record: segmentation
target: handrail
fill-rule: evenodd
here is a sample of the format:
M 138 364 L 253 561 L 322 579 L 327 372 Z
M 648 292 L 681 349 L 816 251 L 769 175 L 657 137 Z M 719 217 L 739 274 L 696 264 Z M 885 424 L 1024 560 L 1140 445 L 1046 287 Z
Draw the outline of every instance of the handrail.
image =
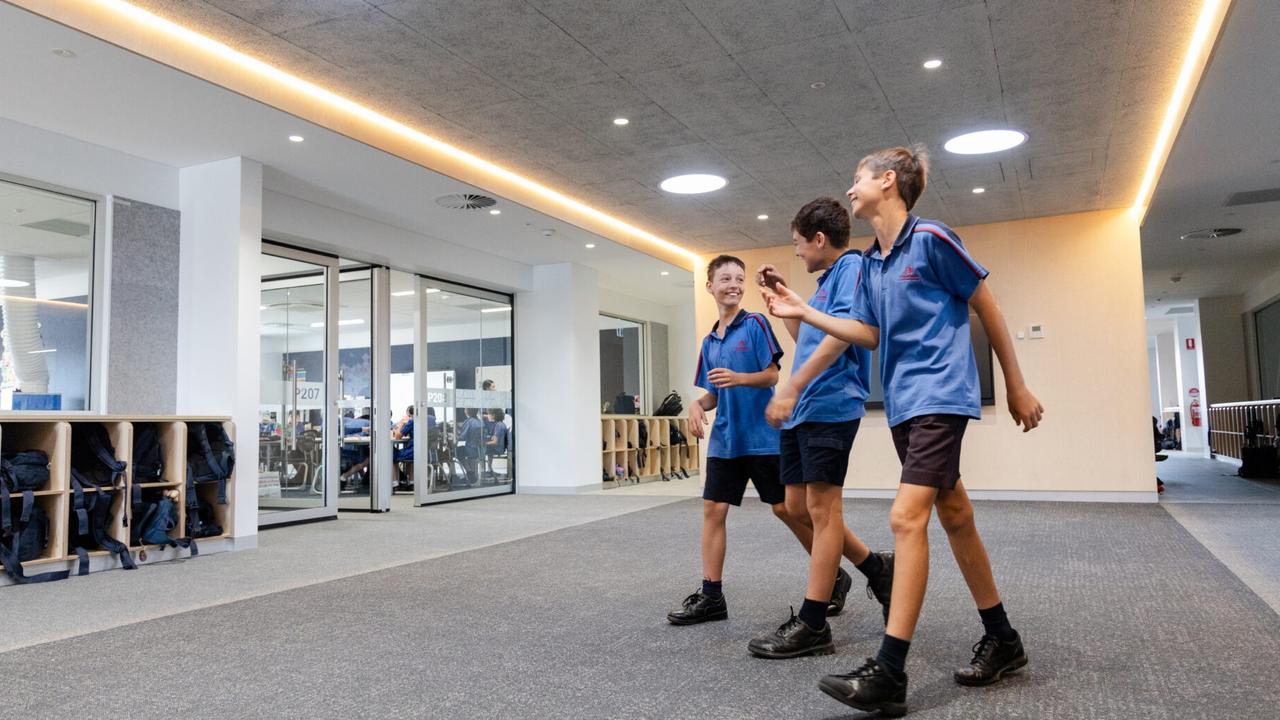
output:
M 1223 456 L 1241 460 L 1245 446 L 1280 446 L 1280 429 L 1276 426 L 1280 418 L 1280 401 L 1276 400 L 1211 404 L 1208 414 L 1208 427 L 1211 453 L 1215 456 Z

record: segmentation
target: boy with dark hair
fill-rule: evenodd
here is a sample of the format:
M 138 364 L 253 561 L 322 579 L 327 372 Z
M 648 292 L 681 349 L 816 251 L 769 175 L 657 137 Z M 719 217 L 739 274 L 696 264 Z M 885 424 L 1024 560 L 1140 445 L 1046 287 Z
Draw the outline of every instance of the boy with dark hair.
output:
M 794 614 L 774 631 L 751 640 L 748 651 L 759 657 L 779 659 L 834 652 L 832 633 L 826 618 L 831 607 L 843 607 L 843 596 L 852 585 L 852 579 L 840 566 L 841 555 L 848 558 L 868 579 L 868 590 L 888 611 L 893 571 L 893 554 L 875 554 L 843 523 L 842 492 L 851 448 L 862 416 L 869 385 L 867 350 L 828 336 L 816 329 L 788 319 L 787 328 L 796 342 L 796 364 L 789 381 L 778 390 L 765 412 L 769 423 L 780 428 L 781 474 L 787 515 L 808 518 L 813 530 L 809 578 L 799 615 Z M 848 249 L 849 221 L 846 210 L 833 198 L 819 198 L 802 207 L 791 223 L 794 253 L 803 260 L 809 273 L 821 272 L 817 289 L 809 303 L 819 310 L 847 317 L 861 266 L 859 254 Z M 779 288 L 785 282 L 773 266 L 761 267 L 758 282 Z
M 901 483 L 891 513 L 897 564 L 890 615 L 879 653 L 849 674 L 825 676 L 818 685 L 823 692 L 854 708 L 895 716 L 906 713 L 906 657 L 924 598 L 928 572 L 928 523 L 934 507 L 978 609 L 985 631 L 968 666 L 954 673 L 957 684 L 988 685 L 1028 664 L 1021 639 L 1008 621 L 959 471 L 961 443 L 969 418 L 980 418 L 980 392 L 968 321 L 970 307 L 981 320 L 1004 373 L 1011 417 L 1025 432 L 1037 427 L 1044 411 L 1022 377 L 1007 326 L 993 294 L 984 281 L 989 273 L 968 254 L 959 238 L 943 224 L 915 217 L 909 212 L 926 186 L 927 164 L 923 149 L 894 148 L 870 154 L 859 165 L 848 193 L 855 216 L 871 222 L 877 238 L 863 259 L 863 277 L 851 315 L 840 319 L 806 307 L 784 287 L 767 297 L 773 314 L 803 320 L 839 338 L 878 336 L 887 419 L 902 466 Z
M 715 299 L 720 317 L 702 344 L 694 383 L 708 392 L 690 405 L 690 432 L 697 438 L 706 438 L 706 411 L 717 410 L 710 436 L 705 480 L 701 548 L 703 571 L 702 588 L 686 598 L 680 609 L 669 612 L 668 621 L 678 626 L 727 619 L 727 604 L 723 595 L 722 578 L 726 547 L 726 522 L 729 506 L 740 506 L 749 480 L 754 485 L 760 497 L 787 526 L 808 551 L 813 533 L 805 517 L 794 518 L 785 511 L 783 490 L 779 480 L 778 431 L 761 421 L 778 378 L 779 362 L 783 353 L 765 317 L 740 309 L 746 285 L 745 264 L 737 257 L 722 254 L 708 264 L 706 289 Z

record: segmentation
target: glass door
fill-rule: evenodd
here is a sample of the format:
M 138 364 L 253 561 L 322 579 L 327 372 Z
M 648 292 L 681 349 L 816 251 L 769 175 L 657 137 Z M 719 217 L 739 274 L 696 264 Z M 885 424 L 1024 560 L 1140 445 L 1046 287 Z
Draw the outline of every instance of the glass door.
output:
M 337 412 L 339 310 L 338 295 L 338 262 L 335 258 L 263 242 L 260 306 L 259 495 L 259 526 L 263 526 L 336 516 L 341 412 Z
M 421 437 L 427 441 L 414 443 L 414 465 L 427 471 L 416 471 L 415 502 L 420 505 L 473 497 L 513 492 L 515 443 L 512 432 L 513 384 L 512 306 L 510 296 L 419 277 L 418 301 L 420 309 L 417 336 L 426 340 L 416 344 L 417 366 L 426 370 L 417 374 L 417 416 L 424 418 Z

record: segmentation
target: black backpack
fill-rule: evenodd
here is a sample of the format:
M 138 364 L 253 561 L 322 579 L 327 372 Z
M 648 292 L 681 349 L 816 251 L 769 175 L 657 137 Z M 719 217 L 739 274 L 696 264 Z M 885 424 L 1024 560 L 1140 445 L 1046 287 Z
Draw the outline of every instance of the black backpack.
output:
M 672 423 L 670 427 L 669 435 L 670 445 L 675 446 L 686 445 L 687 439 L 683 432 L 681 432 L 676 424 Z
M 134 484 L 143 483 L 158 482 L 163 470 L 163 456 L 158 431 L 155 425 L 147 424 L 134 425 L 135 434 L 133 440 L 132 456 L 133 470 L 132 480 Z
M 131 543 L 136 546 L 150 545 L 186 548 L 190 549 L 192 558 L 200 553 L 195 541 L 189 538 L 173 538 L 168 534 L 179 527 L 179 506 L 171 499 L 162 495 L 157 498 L 144 500 L 140 506 L 135 507 L 135 521 L 131 531 Z
M 636 464 L 637 468 L 643 469 L 646 464 L 646 454 L 644 451 L 648 446 L 648 431 L 647 422 L 641 420 L 638 424 L 638 438 L 639 452 L 637 452 L 637 459 Z
M 7 455 L 0 459 L 0 533 L 7 535 L 15 531 L 16 526 L 13 520 L 13 509 L 10 499 L 12 493 L 21 493 L 22 499 L 19 523 L 25 523 L 30 520 L 34 503 L 34 492 L 42 489 L 48 485 L 50 474 L 48 457 L 43 451 L 31 450 Z
M 193 555 L 197 553 L 194 540 L 198 538 L 217 537 L 223 535 L 223 527 L 217 523 L 217 516 L 216 509 L 213 504 L 198 497 L 195 493 L 191 470 L 188 466 L 188 486 L 186 521 L 186 534 L 191 543 Z
M 108 530 L 113 520 L 112 507 L 118 496 L 123 494 L 123 488 L 97 483 L 73 466 L 70 471 L 73 496 L 69 532 L 69 546 L 73 548 L 79 559 L 78 575 L 86 575 L 89 571 L 89 552 L 102 549 L 118 556 L 124 569 L 136 569 L 127 545 L 109 536 Z
M 195 495 L 193 483 L 217 482 L 217 502 L 222 505 L 227 504 L 226 483 L 234 471 L 235 457 L 234 446 L 221 423 L 213 422 L 206 423 L 195 422 L 188 424 L 188 489 L 187 506 L 194 509 Z
M 666 397 L 655 412 L 655 416 L 680 416 L 683 412 L 682 401 L 679 394 L 673 389 Z
M 22 563 L 37 559 L 48 545 L 49 539 L 49 521 L 43 509 L 37 505 L 26 506 L 19 514 L 19 520 L 8 527 L 0 537 L 0 561 L 7 575 L 17 584 L 25 584 L 47 582 L 68 578 L 69 572 L 64 570 L 28 576 L 23 572 Z M 8 517 L 10 503 L 6 500 L 4 503 Z

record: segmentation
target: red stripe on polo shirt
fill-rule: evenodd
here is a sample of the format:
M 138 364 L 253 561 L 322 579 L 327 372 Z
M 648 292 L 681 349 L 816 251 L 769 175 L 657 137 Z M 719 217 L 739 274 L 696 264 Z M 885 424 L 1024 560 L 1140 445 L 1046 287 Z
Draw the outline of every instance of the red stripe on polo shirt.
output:
M 773 340 L 773 335 L 763 318 L 758 314 L 753 313 L 748 316 L 755 320 L 760 325 L 765 336 L 766 342 L 768 344 L 770 352 L 775 353 L 781 349 L 775 346 Z
M 967 254 L 951 237 L 941 230 L 927 225 L 918 225 L 917 230 L 929 233 L 945 241 L 950 248 L 960 256 L 979 279 L 983 277 L 981 271 L 974 263 Z

